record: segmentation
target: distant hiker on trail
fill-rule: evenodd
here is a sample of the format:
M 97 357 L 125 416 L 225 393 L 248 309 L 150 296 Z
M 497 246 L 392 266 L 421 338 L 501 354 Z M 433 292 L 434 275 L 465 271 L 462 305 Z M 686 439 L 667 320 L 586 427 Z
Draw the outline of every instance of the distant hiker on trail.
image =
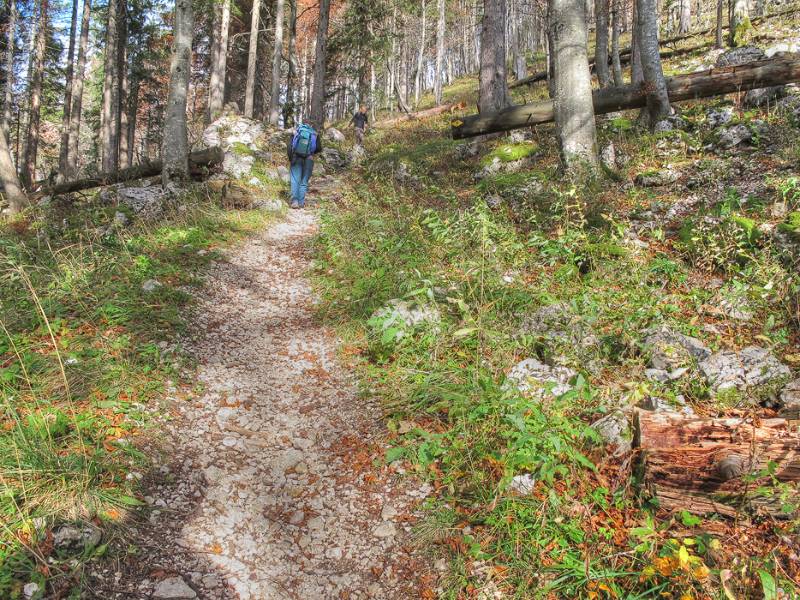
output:
M 314 164 L 313 155 L 322 150 L 321 138 L 310 124 L 300 124 L 287 146 L 287 155 L 290 162 L 291 208 L 296 209 L 304 207 L 306 195 Z
M 362 105 L 358 111 L 353 115 L 351 122 L 354 126 L 356 142 L 357 145 L 362 146 L 364 137 L 368 122 L 367 106 Z

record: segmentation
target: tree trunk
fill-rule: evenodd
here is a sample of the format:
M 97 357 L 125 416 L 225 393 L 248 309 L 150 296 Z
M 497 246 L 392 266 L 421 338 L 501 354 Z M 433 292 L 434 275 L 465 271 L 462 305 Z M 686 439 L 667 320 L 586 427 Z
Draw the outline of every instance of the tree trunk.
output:
M 774 486 L 772 478 L 757 475 L 773 462 L 775 479 L 781 482 L 800 482 L 800 456 L 797 452 L 800 437 L 789 426 L 785 419 L 764 419 L 757 424 L 741 418 L 707 419 L 686 417 L 680 414 L 638 411 L 635 416 L 635 432 L 634 443 L 639 449 L 644 473 L 643 484 L 659 501 L 659 506 L 670 511 L 687 511 L 698 514 L 717 513 L 735 518 L 741 511 L 761 511 L 780 516 L 781 507 L 779 502 L 755 495 L 756 488 Z
M 595 17 L 596 29 L 595 62 L 597 79 L 600 87 L 605 87 L 609 85 L 610 77 L 608 65 L 608 44 L 609 22 L 609 4 L 610 0 L 595 0 Z
M 729 34 L 729 45 L 733 47 L 739 46 L 744 44 L 747 35 L 752 26 L 749 16 L 749 4 L 748 0 L 731 0 L 731 10 Z
M 620 0 L 612 0 L 614 4 L 612 15 L 612 26 L 611 55 L 612 67 L 615 86 L 620 86 L 624 84 L 620 56 L 619 40 L 620 34 Z
M 689 32 L 691 25 L 691 0 L 679 0 L 679 15 L 678 34 L 685 34 Z
M 295 120 L 296 101 L 295 97 L 296 93 L 295 89 L 298 72 L 296 41 L 297 0 L 289 0 L 290 5 L 289 26 L 288 55 L 288 71 L 287 76 L 286 99 L 282 108 L 284 123 L 284 127 L 289 128 L 294 126 Z
M 549 35 L 554 74 L 553 87 L 554 98 L 552 106 L 561 150 L 562 160 L 567 171 L 576 175 L 587 169 L 592 170 L 598 165 L 596 134 L 592 96 L 591 79 L 585 42 L 586 32 L 585 8 L 582 0 L 550 0 L 548 7 Z
M 414 94 L 415 100 L 415 105 L 419 103 L 423 81 L 423 71 L 422 73 L 426 39 L 426 28 L 427 24 L 426 19 L 426 0 L 422 0 L 421 9 L 421 21 L 420 44 L 415 73 L 415 90 Z
M 17 11 L 16 4 L 16 0 L 9 0 L 9 18 L 7 26 L 7 44 L 5 60 L 6 73 L 6 77 L 4 93 L 4 111 L 3 116 L 2 131 L 6 138 L 7 148 L 10 143 L 10 132 L 12 113 L 13 95 L 14 73 L 15 39 Z
M 442 81 L 443 61 L 445 49 L 444 39 L 446 26 L 446 4 L 445 0 L 437 0 L 437 6 L 438 18 L 437 22 L 436 37 L 435 76 L 434 74 L 434 92 L 435 104 L 439 105 L 442 101 Z
M 135 137 L 137 125 L 139 82 L 136 73 L 132 73 L 130 89 L 126 110 L 127 110 L 127 145 L 123 149 L 125 152 L 125 164 L 129 167 L 134 164 L 134 159 Z
M 506 15 L 506 0 L 484 0 L 484 14 L 481 29 L 481 49 L 479 83 L 479 112 L 495 112 L 504 108 L 510 104 L 506 72 L 505 39 L 506 27 L 505 23 Z
M 326 76 L 328 32 L 330 5 L 331 0 L 320 0 L 319 17 L 316 39 L 316 57 L 313 69 L 313 87 L 311 100 L 310 117 L 314 127 L 321 131 L 324 126 L 325 116 Z
M 229 31 L 230 21 L 230 0 L 223 0 L 215 12 L 218 19 L 213 45 L 209 92 L 208 113 L 207 118 L 209 122 L 217 118 L 222 111 L 224 103 Z
M 45 0 L 40 0 L 37 4 L 38 12 L 34 46 L 32 49 L 29 91 L 29 116 L 27 136 L 22 164 L 20 181 L 24 188 L 30 190 L 35 180 L 39 138 L 42 82 L 47 35 L 49 1 Z
M 170 73 L 169 94 L 166 107 L 162 149 L 162 158 L 163 162 L 162 181 L 164 185 L 173 180 L 187 178 L 189 174 L 187 121 L 186 114 L 188 86 L 190 77 L 192 42 L 194 23 L 192 0 L 176 0 L 175 13 L 175 28 Z
M 13 214 L 20 212 L 27 204 L 27 199 L 21 188 L 14 165 L 6 136 L 3 132 L 0 132 L 0 180 L 3 186 L 3 194 L 9 205 L 9 211 Z
M 70 28 L 67 61 L 67 66 L 65 76 L 65 87 L 64 102 L 62 120 L 62 130 L 60 151 L 59 158 L 58 181 L 62 181 L 66 179 L 69 147 L 69 135 L 70 113 L 72 106 L 72 95 L 74 75 L 74 66 L 78 12 L 78 4 L 79 0 L 73 0 Z
M 256 69 L 260 20 L 260 0 L 253 0 L 252 7 L 247 69 L 244 112 L 244 116 L 248 118 L 253 118 L 254 110 L 255 77 Z
M 119 106 L 120 88 L 119 83 L 118 60 L 120 4 L 120 0 L 108 0 L 108 12 L 104 69 L 101 130 L 101 164 L 103 172 L 112 172 L 118 168 L 119 129 Z
M 91 0 L 84 0 L 80 37 L 78 45 L 77 62 L 73 78 L 73 87 L 71 97 L 71 105 L 69 126 L 67 160 L 64 175 L 66 180 L 71 180 L 76 176 L 77 172 L 79 141 L 82 107 L 82 100 L 84 84 L 86 59 L 91 11 Z
M 659 121 L 668 116 L 671 112 L 668 95 L 659 52 L 658 31 L 658 19 L 656 7 L 656 0 L 637 0 L 637 19 L 638 33 L 637 37 L 641 56 L 644 85 L 648 92 L 647 103 L 647 109 L 649 124 L 651 128 Z
M 281 61 L 283 45 L 284 0 L 276 0 L 275 29 L 272 71 L 271 91 L 269 107 L 269 122 L 274 125 L 277 125 L 279 121 L 280 90 L 281 72 Z
M 120 115 L 119 136 L 119 160 L 121 167 L 126 168 L 131 166 L 128 157 L 129 136 L 130 132 L 129 127 L 129 113 L 128 108 L 130 100 L 129 96 L 130 92 L 130 73 L 127 64 L 127 42 L 121 48 L 119 68 L 120 72 L 120 107 L 119 111 Z
M 715 35 L 715 47 L 719 49 L 723 49 L 723 36 L 722 32 L 723 30 L 724 0 L 717 0 L 716 20 Z
M 676 102 L 790 83 L 800 81 L 800 58 L 774 58 L 731 67 L 719 68 L 672 77 L 666 80 L 668 94 L 671 101 Z M 552 100 L 511 107 L 497 113 L 472 115 L 460 118 L 451 123 L 451 132 L 454 139 L 459 139 L 527 127 L 554 121 L 554 106 Z M 624 86 L 595 90 L 592 95 L 595 114 L 603 114 L 615 111 L 645 107 L 648 99 L 645 91 L 640 84 L 629 84 Z
M 638 0 L 632 0 L 632 20 L 631 43 L 631 83 L 641 83 L 644 79 L 641 58 L 640 33 L 640 29 L 638 26 Z

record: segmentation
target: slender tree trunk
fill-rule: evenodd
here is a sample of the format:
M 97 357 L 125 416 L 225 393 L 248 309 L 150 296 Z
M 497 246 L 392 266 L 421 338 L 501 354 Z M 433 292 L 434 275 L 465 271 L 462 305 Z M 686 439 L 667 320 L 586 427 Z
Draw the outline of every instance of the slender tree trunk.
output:
M 12 214 L 20 212 L 27 205 L 27 199 L 21 188 L 11 155 L 6 136 L 4 133 L 0 132 L 0 180 L 3 186 L 3 194 L 9 205 L 9 210 Z
M 296 107 L 296 83 L 298 71 L 296 41 L 297 0 L 289 0 L 290 12 L 289 18 L 288 63 L 288 67 L 286 93 L 286 100 L 283 106 L 284 127 L 290 128 L 294 126 Z
M 619 40 L 620 34 L 620 26 L 619 19 L 620 11 L 619 0 L 612 0 L 614 3 L 614 8 L 612 14 L 612 37 L 611 41 L 612 57 L 612 62 L 614 81 L 614 86 L 620 86 L 624 84 L 620 56 Z
M 743 44 L 748 31 L 752 26 L 750 22 L 749 13 L 749 4 L 748 0 L 731 0 L 731 11 L 729 33 L 729 45 L 735 47 Z
M 109 0 L 104 68 L 101 136 L 102 172 L 113 173 L 118 167 L 119 129 L 119 98 L 120 94 L 119 83 L 118 60 L 120 5 L 119 0 Z
M 244 116 L 248 118 L 253 118 L 254 110 L 255 77 L 256 69 L 258 44 L 260 17 L 260 0 L 253 0 L 251 15 L 251 21 L 247 70 L 245 98 Z
M 437 0 L 437 9 L 438 15 L 436 35 L 436 48 L 435 65 L 434 88 L 435 104 L 438 105 L 442 103 L 442 81 L 443 61 L 445 49 L 444 41 L 446 25 L 446 4 L 445 0 Z
M 127 113 L 127 144 L 123 149 L 125 152 L 125 165 L 132 166 L 134 162 L 135 137 L 137 125 L 139 82 L 136 73 L 132 73 L 130 88 L 126 109 Z
M 279 121 L 279 110 L 281 71 L 281 61 L 283 45 L 284 0 L 276 0 L 275 29 L 273 56 L 272 72 L 271 93 L 269 107 L 269 122 L 274 125 L 277 125 Z
M 212 51 L 212 60 L 209 89 L 208 113 L 207 118 L 209 122 L 217 118 L 224 106 L 225 88 L 230 18 L 230 0 L 223 0 L 216 13 L 218 21 Z
M 598 81 L 600 87 L 606 87 L 609 83 L 610 77 L 608 65 L 608 45 L 609 23 L 609 0 L 595 0 L 595 14 L 596 32 L 595 55 L 595 68 Z
M 10 142 L 10 131 L 12 115 L 14 72 L 15 40 L 17 11 L 16 4 L 16 0 L 9 0 L 9 19 L 7 29 L 7 44 L 5 60 L 6 74 L 6 79 L 4 93 L 4 108 L 2 130 L 7 139 L 7 147 Z
M 164 185 L 173 180 L 187 178 L 189 173 L 187 121 L 186 114 L 188 86 L 190 78 L 192 43 L 194 20 L 192 0 L 176 0 L 175 13 L 175 28 L 171 62 L 169 92 L 165 115 L 162 151 L 163 166 L 162 179 Z
M 69 126 L 67 160 L 64 174 L 66 179 L 70 180 L 76 177 L 77 171 L 82 104 L 86 60 L 91 10 L 91 0 L 84 0 L 80 37 L 78 45 L 77 62 L 74 73 Z
M 318 25 L 316 39 L 316 56 L 313 69 L 313 86 L 310 110 L 310 119 L 314 127 L 321 131 L 324 126 L 325 118 L 326 73 L 327 61 L 328 26 L 331 0 L 320 0 Z
M 24 188 L 31 190 L 36 177 L 36 164 L 38 153 L 42 83 L 47 36 L 49 0 L 38 0 L 38 21 L 36 26 L 35 43 L 32 49 L 29 95 L 29 122 L 23 160 L 22 160 L 20 181 Z
M 78 16 L 78 4 L 79 0 L 73 0 L 72 9 L 67 60 L 67 66 L 65 76 L 65 88 L 64 103 L 62 121 L 62 131 L 59 161 L 58 177 L 57 180 L 61 182 L 66 179 L 69 145 L 69 133 L 70 113 L 72 106 L 72 94 L 74 74 L 74 66 L 76 39 L 76 35 Z
M 548 33 L 554 73 L 553 90 L 553 106 L 556 129 L 560 144 L 563 163 L 568 173 L 576 175 L 595 170 L 598 164 L 596 134 L 592 96 L 591 78 L 585 41 L 586 35 L 586 18 L 583 0 L 549 0 Z
M 426 38 L 426 28 L 427 24 L 426 19 L 426 0 L 422 0 L 421 9 L 421 21 L 420 44 L 415 73 L 415 90 L 414 94 L 415 100 L 415 105 L 419 103 L 423 81 L 423 66 Z
M 481 31 L 481 55 L 479 81 L 479 112 L 495 112 L 504 108 L 510 104 L 506 72 L 505 39 L 505 31 L 506 4 L 505 0 L 484 0 L 484 13 Z
M 723 26 L 724 4 L 724 0 L 717 0 L 716 22 L 715 39 L 715 48 L 722 49 L 724 45 L 723 42 Z
M 638 40 L 641 56 L 643 76 L 647 93 L 647 110 L 651 127 L 671 113 L 666 84 L 662 69 L 659 51 L 658 30 L 658 18 L 656 10 L 656 0 L 637 0 L 638 8 L 637 16 L 638 20 Z
M 128 150 L 129 142 L 129 111 L 128 109 L 130 101 L 130 75 L 127 63 L 127 44 L 121 44 L 120 61 L 119 65 L 120 75 L 120 98 L 119 153 L 119 160 L 122 168 L 130 167 Z M 120 39 L 126 39 L 127 34 Z
M 679 5 L 679 17 L 678 34 L 684 34 L 689 32 L 691 25 L 691 0 L 680 0 Z
M 639 41 L 640 33 L 637 23 L 638 19 L 638 0 L 632 0 L 632 22 L 633 24 L 631 34 L 631 83 L 641 83 L 643 80 L 643 76 L 641 56 L 641 50 Z

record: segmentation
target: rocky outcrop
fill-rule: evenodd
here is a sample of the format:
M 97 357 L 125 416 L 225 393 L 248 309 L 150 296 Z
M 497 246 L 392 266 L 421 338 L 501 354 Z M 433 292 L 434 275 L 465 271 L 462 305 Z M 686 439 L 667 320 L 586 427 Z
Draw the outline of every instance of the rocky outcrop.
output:
M 734 66 L 764 59 L 766 56 L 765 52 L 759 48 L 752 46 L 744 46 L 729 50 L 721 54 L 717 59 L 715 65 L 717 67 L 721 67 Z
M 780 385 L 791 376 L 789 368 L 772 355 L 771 351 L 755 346 L 749 346 L 738 352 L 732 351 L 725 351 L 717 352 L 701 362 L 699 366 L 705 376 L 712 391 L 717 392 L 728 389 L 736 389 L 742 391 L 766 385 Z
M 665 326 L 652 328 L 647 331 L 642 343 L 643 349 L 649 356 L 649 364 L 653 369 L 666 374 L 673 373 L 678 370 L 690 367 L 697 363 L 706 359 L 711 355 L 711 351 L 697 339 L 683 334 Z M 668 374 L 669 379 L 677 378 Z

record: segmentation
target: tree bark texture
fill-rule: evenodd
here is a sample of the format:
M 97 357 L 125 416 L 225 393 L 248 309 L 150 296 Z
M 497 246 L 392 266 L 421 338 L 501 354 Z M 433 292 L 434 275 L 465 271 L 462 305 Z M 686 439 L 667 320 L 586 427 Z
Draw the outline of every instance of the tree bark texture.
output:
M 119 26 L 119 0 L 109 0 L 106 37 L 101 123 L 101 167 L 104 172 L 111 172 L 118 168 L 119 129 L 119 99 L 120 93 L 118 63 Z
M 163 165 L 162 180 L 165 185 L 170 181 L 187 178 L 189 174 L 187 120 L 186 113 L 188 88 L 190 76 L 192 42 L 194 23 L 192 0 L 176 0 L 175 13 L 175 28 L 171 62 L 169 92 L 165 113 L 165 121 L 163 134 L 162 157 Z
M 271 92 L 269 106 L 269 122 L 274 125 L 278 125 L 279 119 L 281 67 L 283 43 L 284 0 L 276 0 L 275 27 L 273 54 L 272 71 Z
M 27 204 L 27 199 L 21 188 L 13 162 L 6 135 L 0 131 L 0 180 L 3 186 L 3 194 L 5 199 L 8 203 L 10 212 L 13 214 L 20 212 Z
M 668 94 L 671 101 L 676 102 L 737 92 L 800 81 L 800 59 L 795 57 L 780 57 L 736 66 L 712 69 L 673 77 L 666 80 Z M 459 139 L 531 126 L 554 121 L 554 108 L 552 100 L 535 103 L 512 107 L 496 113 L 474 115 L 455 120 L 451 123 L 453 138 Z M 595 90 L 592 95 L 595 115 L 621 110 L 645 107 L 647 94 L 641 85 L 629 84 L 624 86 Z
M 506 72 L 506 46 L 505 42 L 506 32 L 506 0 L 484 0 L 484 13 L 481 28 L 481 41 L 479 87 L 479 112 L 495 112 L 508 106 L 510 102 Z
M 212 59 L 209 88 L 208 117 L 209 122 L 217 118 L 223 109 L 224 103 L 229 31 L 230 25 L 230 0 L 223 0 L 215 12 L 217 20 L 215 35 L 212 51 Z
M 38 14 L 30 65 L 28 114 L 29 118 L 24 154 L 20 168 L 20 182 L 25 189 L 31 189 L 36 177 L 36 164 L 38 153 L 40 122 L 42 80 L 46 47 L 49 5 L 48 0 L 39 0 L 37 4 Z
M 260 0 L 253 0 L 251 15 L 251 25 L 250 30 L 246 82 L 244 112 L 244 116 L 248 118 L 253 118 L 254 110 L 255 79 L 257 59 L 259 30 L 260 22 Z
M 717 0 L 715 36 L 716 43 L 715 44 L 716 48 L 721 49 L 723 48 L 723 26 L 724 4 L 724 0 Z
M 679 0 L 679 13 L 678 34 L 685 34 L 689 32 L 691 25 L 691 0 Z
M 637 25 L 638 33 L 637 38 L 640 52 L 644 85 L 647 92 L 647 107 L 649 122 L 651 127 L 671 113 L 668 95 L 659 52 L 657 0 L 637 0 Z
M 426 30 L 427 22 L 426 13 L 427 11 L 426 0 L 422 0 L 421 9 L 421 22 L 420 43 L 415 72 L 415 90 L 414 94 L 415 100 L 415 105 L 419 103 L 423 82 L 423 69 L 426 38 Z
M 75 55 L 79 0 L 73 0 L 70 26 L 69 41 L 67 59 L 67 66 L 65 74 L 65 89 L 62 121 L 61 144 L 60 148 L 58 176 L 59 181 L 63 181 L 66 177 L 69 146 L 69 135 L 70 113 L 72 106 L 72 93 L 74 81 L 74 63 Z
M 549 0 L 548 12 L 550 48 L 553 64 L 553 99 L 552 106 L 563 163 L 567 170 L 576 174 L 585 168 L 594 169 L 597 165 L 597 146 L 590 72 L 585 41 L 586 35 L 586 18 L 583 0 Z
M 748 0 L 731 0 L 731 9 L 729 35 L 729 45 L 733 47 L 743 45 L 748 31 L 752 26 L 749 15 L 750 13 Z
M 610 81 L 610 77 L 608 65 L 609 59 L 608 49 L 609 19 L 609 0 L 595 0 L 595 15 L 596 33 L 595 56 L 594 63 L 596 67 L 595 71 L 597 76 L 598 82 L 600 87 L 606 87 Z
M 9 144 L 10 136 L 11 112 L 13 100 L 14 70 L 15 45 L 16 23 L 17 15 L 16 0 L 9 0 L 9 18 L 7 26 L 7 43 L 5 59 L 6 75 L 6 79 L 4 93 L 4 107 L 2 130 L 7 139 L 7 144 Z
M 443 61 L 445 49 L 445 45 L 444 41 L 446 25 L 446 5 L 445 0 L 437 0 L 437 9 L 438 17 L 437 21 L 436 38 L 435 75 L 434 76 L 434 92 L 435 104 L 439 105 L 442 101 L 442 79 Z
M 286 99 L 282 109 L 284 121 L 284 127 L 293 127 L 295 123 L 296 105 L 296 86 L 299 69 L 298 64 L 296 43 L 297 35 L 297 0 L 289 0 L 290 4 L 288 51 L 288 68 L 286 90 Z
M 619 40 L 620 34 L 620 0 L 612 0 L 613 4 L 612 19 L 611 54 L 612 69 L 615 86 L 620 86 L 624 84 L 620 56 Z
M 84 0 L 80 35 L 77 54 L 77 63 L 74 71 L 69 126 L 67 158 L 64 175 L 66 180 L 70 180 L 77 176 L 77 172 L 82 105 L 82 100 L 84 85 L 86 60 L 91 12 L 91 0 Z
M 316 41 L 316 57 L 313 69 L 313 87 L 310 106 L 310 118 L 313 126 L 320 130 L 324 127 L 325 113 L 325 100 L 328 30 L 330 7 L 330 0 L 320 0 L 319 13 Z

